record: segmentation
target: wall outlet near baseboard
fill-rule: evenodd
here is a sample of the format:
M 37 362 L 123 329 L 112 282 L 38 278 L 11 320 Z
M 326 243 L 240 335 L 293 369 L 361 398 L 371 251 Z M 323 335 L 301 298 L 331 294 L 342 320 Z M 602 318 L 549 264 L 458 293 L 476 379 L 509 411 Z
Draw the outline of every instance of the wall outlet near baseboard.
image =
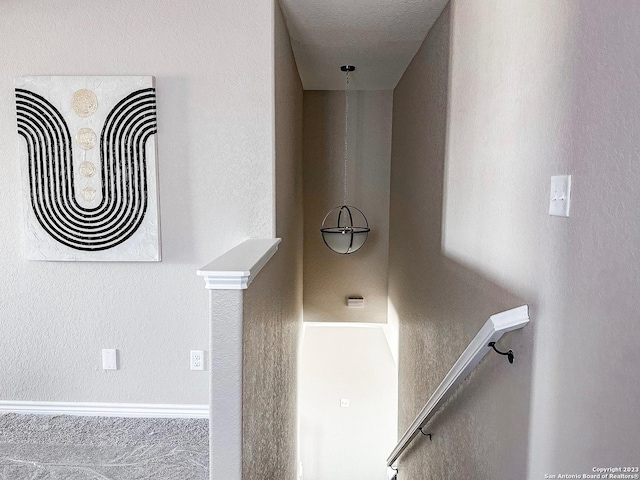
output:
M 200 350 L 190 350 L 190 370 L 204 370 L 204 351 Z
M 118 370 L 117 349 L 102 349 L 102 366 L 103 370 Z

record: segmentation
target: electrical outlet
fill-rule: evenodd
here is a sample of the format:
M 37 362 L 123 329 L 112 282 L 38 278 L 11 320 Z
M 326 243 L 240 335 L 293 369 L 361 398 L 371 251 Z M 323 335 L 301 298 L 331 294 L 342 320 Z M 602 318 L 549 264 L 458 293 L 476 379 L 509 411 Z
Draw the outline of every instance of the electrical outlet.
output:
M 102 349 L 102 366 L 103 370 L 118 370 L 117 353 L 117 349 Z
M 190 350 L 190 370 L 204 370 L 204 351 L 200 350 Z
M 343 408 L 349 408 L 350 404 L 350 403 L 349 399 L 343 398 L 340 401 L 340 406 Z

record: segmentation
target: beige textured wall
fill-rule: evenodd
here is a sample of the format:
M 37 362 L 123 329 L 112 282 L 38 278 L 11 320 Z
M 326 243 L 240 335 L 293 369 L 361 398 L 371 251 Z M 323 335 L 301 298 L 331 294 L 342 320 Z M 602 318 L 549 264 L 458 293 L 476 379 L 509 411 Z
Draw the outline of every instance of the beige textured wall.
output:
M 246 291 L 244 299 L 243 432 L 243 480 L 281 479 L 290 480 L 296 479 L 297 435 L 297 356 L 302 317 L 302 120 L 303 92 L 280 8 L 275 1 L 275 108 L 276 116 L 275 129 L 276 235 L 282 239 L 279 250 Z
M 181 2 L 162 0 L 80 2 L 73 0 L 36 0 L 28 2 L 0 2 L 0 226 L 0 369 L 2 373 L 1 400 L 173 403 L 207 404 L 208 373 L 189 370 L 189 349 L 208 349 L 207 296 L 195 270 L 247 238 L 274 235 L 273 136 L 273 0 L 221 2 L 194 0 L 187 7 Z M 116 263 L 27 262 L 23 257 L 23 225 L 12 76 L 51 75 L 155 75 L 157 86 L 158 110 L 158 168 L 163 262 L 154 264 Z M 115 372 L 102 372 L 100 348 L 119 348 L 122 369 Z
M 324 244 L 320 231 L 324 216 L 330 209 L 343 204 L 344 178 L 344 114 L 345 100 L 343 91 L 304 91 L 304 309 L 305 321 L 386 322 L 387 301 L 388 226 L 392 91 L 349 91 L 349 146 L 347 203 L 364 211 L 372 232 L 361 250 L 349 255 L 340 255 L 333 252 Z M 349 295 L 362 295 L 365 299 L 365 309 L 347 309 L 346 300 Z
M 608 5 L 594 0 L 565 2 L 482 0 L 474 2 L 454 1 L 438 21 L 394 92 L 389 298 L 400 319 L 399 428 L 401 434 L 490 313 L 527 302 L 531 307 L 531 325 L 502 339 L 501 347 L 517 352 L 513 367 L 501 357 L 489 355 L 430 426 L 434 442 L 417 441 L 400 462 L 401 479 L 540 479 L 546 474 L 589 473 L 593 467 L 638 463 L 640 385 L 636 382 L 640 336 L 638 325 L 640 267 L 634 256 L 640 240 L 640 220 L 634 207 L 640 201 L 640 167 L 635 126 L 640 120 L 640 101 L 636 85 L 640 67 L 636 46 L 639 40 L 640 8 L 631 2 Z M 572 211 L 569 219 L 547 216 L 550 175 L 573 174 Z

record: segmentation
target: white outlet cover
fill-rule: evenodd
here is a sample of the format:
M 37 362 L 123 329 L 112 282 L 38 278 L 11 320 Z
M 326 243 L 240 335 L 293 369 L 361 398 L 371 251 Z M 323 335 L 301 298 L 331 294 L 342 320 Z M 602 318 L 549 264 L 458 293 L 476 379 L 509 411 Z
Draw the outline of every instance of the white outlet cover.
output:
M 551 179 L 550 197 L 549 206 L 549 215 L 554 216 L 569 217 L 571 194 L 571 175 L 563 175 L 559 176 L 552 176 Z
M 190 350 L 190 370 L 204 370 L 204 351 L 200 350 Z
M 349 399 L 343 398 L 340 401 L 340 406 L 343 408 L 348 408 L 350 405 Z
M 103 370 L 118 370 L 117 355 L 117 349 L 102 349 L 102 366 Z

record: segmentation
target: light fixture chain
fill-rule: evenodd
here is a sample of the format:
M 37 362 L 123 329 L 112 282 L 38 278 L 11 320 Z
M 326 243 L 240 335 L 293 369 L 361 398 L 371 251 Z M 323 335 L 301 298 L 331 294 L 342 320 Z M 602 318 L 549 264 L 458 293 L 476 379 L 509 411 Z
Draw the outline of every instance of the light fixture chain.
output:
M 345 106 L 345 128 L 344 151 L 344 198 L 343 205 L 347 205 L 347 171 L 348 149 L 348 137 L 349 99 L 348 95 L 349 87 L 349 69 L 347 69 L 346 74 Z

